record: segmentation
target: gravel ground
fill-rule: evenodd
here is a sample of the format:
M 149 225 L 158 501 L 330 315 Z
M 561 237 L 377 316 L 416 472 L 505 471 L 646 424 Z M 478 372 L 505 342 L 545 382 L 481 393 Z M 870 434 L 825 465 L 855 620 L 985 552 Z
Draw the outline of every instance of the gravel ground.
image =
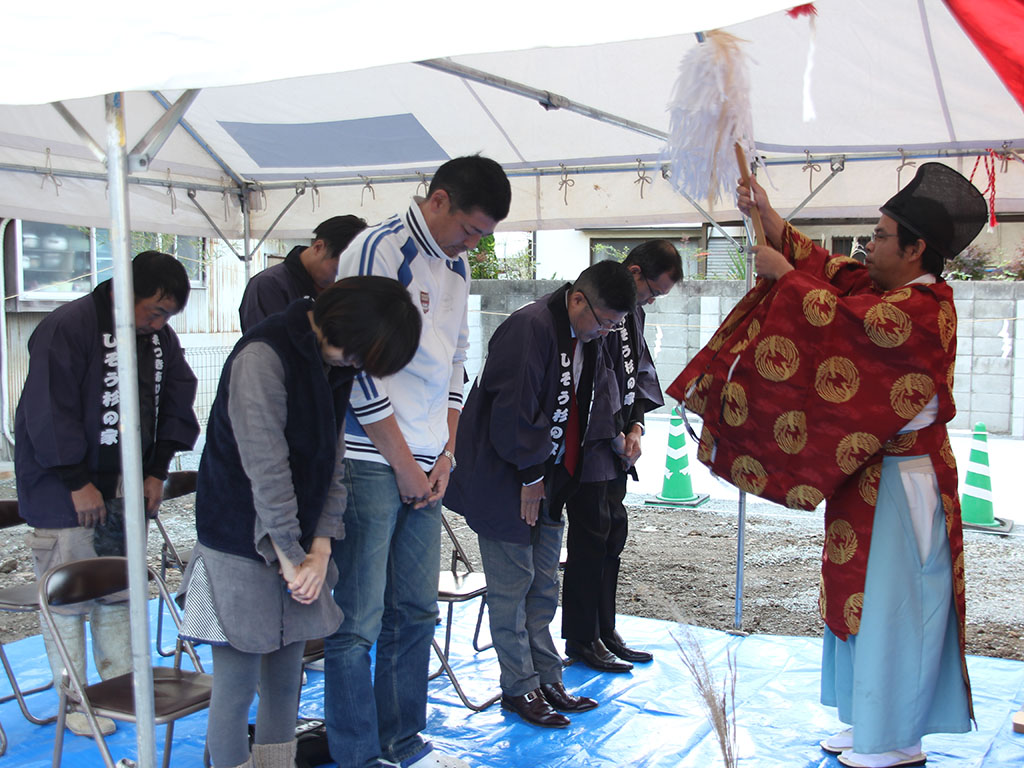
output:
M 694 510 L 642 506 L 630 506 L 630 533 L 620 578 L 619 609 L 621 613 L 671 620 L 725 630 L 734 629 L 737 540 L 736 504 L 713 500 Z M 775 506 L 748 502 L 745 542 L 742 630 L 753 633 L 819 637 L 823 628 L 816 605 L 823 526 L 819 515 L 805 512 L 780 513 Z M 1002 536 L 969 531 L 965 535 L 968 625 L 967 648 L 973 654 L 1024 660 L 1024 615 L 1020 610 L 1024 581 L 1024 532 Z M 25 525 L 0 531 L 0 588 L 32 580 L 31 557 L 24 543 Z M 189 547 L 194 543 L 194 496 L 164 502 L 160 516 L 176 546 Z M 6 643 L 39 631 L 35 614 L 0 613 L 0 635 Z M 458 516 L 447 513 L 457 536 L 479 568 L 475 537 Z M 151 527 L 148 556 L 150 564 L 159 567 L 159 534 Z M 15 497 L 13 478 L 0 480 L 0 498 Z M 172 570 L 168 579 L 173 589 L 181 575 Z M 448 548 L 442 550 L 442 567 L 447 567 Z

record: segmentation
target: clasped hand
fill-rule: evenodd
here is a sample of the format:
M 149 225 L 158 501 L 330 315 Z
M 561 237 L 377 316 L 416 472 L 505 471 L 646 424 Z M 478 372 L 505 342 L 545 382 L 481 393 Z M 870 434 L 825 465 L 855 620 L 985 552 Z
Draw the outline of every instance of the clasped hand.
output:
M 317 600 L 326 578 L 326 574 L 331 552 L 326 553 L 311 551 L 298 566 L 293 565 L 287 558 L 280 558 L 280 573 L 286 582 L 292 598 L 302 604 L 310 604 Z

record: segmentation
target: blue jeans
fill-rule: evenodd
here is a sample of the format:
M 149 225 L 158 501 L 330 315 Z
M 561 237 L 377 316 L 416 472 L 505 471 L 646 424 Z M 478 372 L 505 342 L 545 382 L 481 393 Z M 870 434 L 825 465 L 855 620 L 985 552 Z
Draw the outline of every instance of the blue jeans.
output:
M 562 659 L 554 645 L 549 627 L 558 605 L 558 567 L 564 523 L 544 519 L 543 515 L 531 532 L 531 544 L 519 545 L 478 536 L 482 561 L 487 583 L 487 601 L 492 639 L 500 665 L 500 685 L 503 693 L 510 696 L 520 696 L 544 684 L 560 682 L 562 678 Z
M 440 552 L 440 504 L 417 511 L 401 502 L 394 474 L 389 465 L 372 462 L 345 460 L 347 503 L 344 519 L 346 538 L 333 542 L 333 557 L 340 574 L 333 596 L 345 615 L 339 630 L 325 639 L 325 715 L 331 755 L 341 768 L 362 768 L 379 765 L 380 757 L 397 763 L 421 751 L 426 744 L 419 734 L 425 728 L 428 667 L 437 614 L 437 593 Z M 370 650 L 376 642 L 375 674 L 371 675 Z

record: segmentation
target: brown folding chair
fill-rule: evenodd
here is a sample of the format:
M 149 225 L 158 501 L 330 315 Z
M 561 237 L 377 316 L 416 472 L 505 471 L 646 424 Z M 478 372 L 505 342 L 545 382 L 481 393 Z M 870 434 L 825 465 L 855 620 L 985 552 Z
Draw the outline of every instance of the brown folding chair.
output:
M 450 539 L 452 550 L 450 568 L 439 572 L 438 602 L 448 603 L 445 625 L 445 639 L 443 649 L 434 638 L 431 642 L 442 666 L 428 678 L 434 679 L 443 673 L 447 675 L 463 704 L 474 711 L 482 711 L 500 699 L 500 693 L 479 704 L 473 702 L 466 695 L 449 662 L 454 604 L 480 598 L 480 604 L 472 644 L 477 652 L 491 648 L 492 644 L 480 645 L 479 639 L 486 603 L 487 586 L 485 576 L 482 572 L 474 570 L 466 553 L 442 511 L 441 520 L 445 532 Z
M 101 557 L 70 562 L 54 567 L 43 578 L 39 586 L 39 607 L 51 633 L 64 666 L 59 693 L 59 702 L 53 761 L 54 768 L 58 768 L 61 761 L 66 716 L 69 711 L 79 710 L 84 713 L 107 768 L 116 767 L 96 719 L 101 716 L 127 722 L 136 722 L 133 681 L 134 671 L 91 685 L 78 677 L 57 624 L 53 620 L 52 606 L 66 606 L 96 599 L 128 589 L 127 559 L 122 557 Z M 155 723 L 166 727 L 162 768 L 169 766 L 175 720 L 209 707 L 213 677 L 201 672 L 198 660 L 191 645 L 180 639 L 173 667 L 153 667 Z M 149 580 L 157 585 L 161 601 L 169 612 L 177 630 L 181 627 L 179 614 L 165 583 L 152 568 L 148 568 Z M 189 656 L 195 671 L 180 669 L 183 651 Z
M 161 547 L 160 578 L 166 581 L 168 569 L 174 568 L 184 572 L 192 556 L 192 549 L 178 549 L 171 540 L 158 515 L 154 521 L 163 541 Z M 163 499 L 168 500 L 194 493 L 196 489 L 197 471 L 176 471 L 169 473 L 164 485 Z M 169 657 L 175 654 L 175 648 L 165 649 L 162 644 L 162 635 L 164 614 L 162 608 L 157 614 L 156 649 L 161 656 Z
M 43 685 L 23 691 L 17 682 L 11 665 L 0 641 L 0 660 L 11 686 L 13 693 L 0 699 L 1 704 L 16 698 L 21 711 L 27 720 L 38 725 L 50 724 L 56 720 L 56 715 L 44 719 L 30 713 L 24 696 L 50 689 L 53 685 L 52 679 Z M 38 582 L 33 581 L 0 590 L 0 610 L 12 612 L 34 612 L 39 610 L 38 593 Z M 0 501 L 0 530 L 25 523 L 18 514 L 18 502 L 14 500 Z
M 306 641 L 302 661 L 303 667 L 323 659 L 325 655 L 325 644 L 323 638 Z

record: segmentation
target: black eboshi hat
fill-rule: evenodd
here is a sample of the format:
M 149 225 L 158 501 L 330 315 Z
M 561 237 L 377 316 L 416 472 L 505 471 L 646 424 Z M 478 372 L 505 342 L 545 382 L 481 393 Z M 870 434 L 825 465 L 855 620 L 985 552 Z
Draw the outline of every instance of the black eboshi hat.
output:
M 921 165 L 911 182 L 881 207 L 880 211 L 912 231 L 946 259 L 952 259 L 971 243 L 984 226 L 987 218 L 987 205 L 981 192 L 960 173 L 941 163 L 932 162 Z

